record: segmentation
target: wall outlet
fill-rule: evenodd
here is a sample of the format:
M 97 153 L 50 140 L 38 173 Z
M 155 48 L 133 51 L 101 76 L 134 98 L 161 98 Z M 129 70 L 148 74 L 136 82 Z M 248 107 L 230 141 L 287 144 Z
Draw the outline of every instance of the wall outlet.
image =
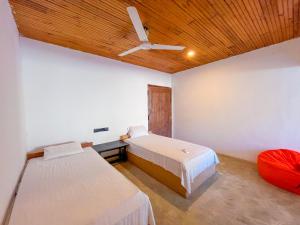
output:
M 100 132 L 109 131 L 109 127 L 104 127 L 102 128 L 96 128 L 94 129 L 94 133 Z

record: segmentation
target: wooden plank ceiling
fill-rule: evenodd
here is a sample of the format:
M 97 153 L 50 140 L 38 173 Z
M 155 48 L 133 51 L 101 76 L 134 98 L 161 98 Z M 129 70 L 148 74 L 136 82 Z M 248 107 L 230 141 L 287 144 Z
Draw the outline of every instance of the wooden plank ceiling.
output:
M 127 0 L 123 1 L 119 0 L 10 0 L 18 27 L 21 34 L 26 37 L 122 61 L 170 73 L 176 72 L 215 61 L 294 38 L 300 36 L 300 18 L 299 0 Z M 152 50 L 148 51 L 140 51 L 124 57 L 119 57 L 118 53 L 136 46 L 140 43 L 132 25 L 126 9 L 129 6 L 136 6 L 143 22 L 150 29 L 149 38 L 152 43 L 183 45 L 187 48 L 182 52 Z M 196 54 L 193 58 L 188 58 L 186 54 L 188 50 L 194 50 Z

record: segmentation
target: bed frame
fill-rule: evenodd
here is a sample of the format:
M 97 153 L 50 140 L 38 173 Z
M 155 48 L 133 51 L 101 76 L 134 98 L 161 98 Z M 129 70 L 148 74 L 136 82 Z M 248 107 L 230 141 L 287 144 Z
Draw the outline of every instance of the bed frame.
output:
M 181 179 L 170 172 L 159 166 L 134 154 L 130 152 L 128 152 L 128 160 L 139 168 L 160 182 L 168 187 L 182 196 L 182 197 L 187 198 L 190 196 L 187 192 L 185 188 L 181 185 Z M 192 193 L 200 186 L 210 177 L 215 174 L 215 164 L 204 171 L 199 175 L 195 178 L 191 188 L 192 189 Z
M 41 157 L 45 156 L 44 155 L 44 148 L 39 148 L 33 151 L 28 152 L 27 155 L 27 160 L 34 158 Z M 83 142 L 82 144 L 81 142 L 81 147 L 84 148 L 91 147 L 93 146 L 93 142 Z M 59 144 L 63 144 L 65 143 L 61 143 Z M 58 143 L 57 145 L 59 145 Z
M 214 175 L 216 173 L 215 166 L 215 165 L 212 166 L 208 168 L 196 177 L 191 185 L 191 194 L 188 193 L 185 188 L 181 184 L 181 179 L 172 173 L 166 170 L 160 166 L 142 158 L 130 152 L 127 152 L 128 161 L 129 161 L 136 166 L 160 182 L 179 194 L 180 195 L 185 198 L 187 198 L 199 187 L 210 177 Z M 121 137 L 119 139 L 123 141 L 131 137 L 127 134 L 119 136 Z

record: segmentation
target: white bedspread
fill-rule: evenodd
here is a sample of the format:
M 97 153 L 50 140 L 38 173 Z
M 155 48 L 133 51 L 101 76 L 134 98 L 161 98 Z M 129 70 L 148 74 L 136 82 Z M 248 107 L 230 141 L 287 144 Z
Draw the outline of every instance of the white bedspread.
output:
M 189 194 L 191 193 L 191 184 L 194 178 L 198 176 L 202 172 L 206 169 L 211 166 L 219 163 L 218 157 L 214 151 L 210 148 L 179 140 L 153 134 L 148 135 L 135 138 L 126 139 L 126 142 L 130 144 L 129 151 L 138 156 L 154 163 L 162 167 L 177 176 L 181 178 L 181 183 L 186 189 Z
M 96 153 L 92 148 L 81 153 L 65 157 L 45 161 L 41 158 L 31 159 L 26 168 L 13 209 L 10 220 L 9 225 L 148 225 L 146 224 L 155 225 L 149 198 L 127 179 L 110 165 Z

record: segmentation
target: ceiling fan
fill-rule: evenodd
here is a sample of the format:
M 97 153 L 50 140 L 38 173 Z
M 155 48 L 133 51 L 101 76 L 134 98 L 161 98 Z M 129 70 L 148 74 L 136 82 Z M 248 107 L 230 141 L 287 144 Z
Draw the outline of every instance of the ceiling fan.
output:
M 148 32 L 149 32 L 148 28 L 144 27 L 142 23 L 136 8 L 131 6 L 126 8 L 129 14 L 131 20 L 138 36 L 140 41 L 143 42 L 138 46 L 133 48 L 119 54 L 120 57 L 130 54 L 139 50 L 151 50 L 149 49 L 158 50 L 175 50 L 179 51 L 184 49 L 186 47 L 184 46 L 167 45 L 157 44 L 152 44 L 148 39 Z

